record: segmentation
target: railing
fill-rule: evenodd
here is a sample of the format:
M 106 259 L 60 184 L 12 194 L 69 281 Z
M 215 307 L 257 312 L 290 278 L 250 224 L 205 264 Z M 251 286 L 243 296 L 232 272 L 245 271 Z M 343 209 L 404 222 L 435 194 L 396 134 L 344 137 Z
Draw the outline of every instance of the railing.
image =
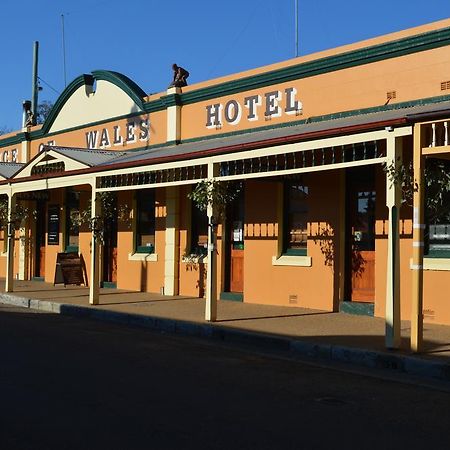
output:
M 436 122 L 424 125 L 423 131 L 424 139 L 424 147 L 429 147 L 448 146 L 450 142 L 449 130 L 450 126 L 448 121 L 441 122 Z

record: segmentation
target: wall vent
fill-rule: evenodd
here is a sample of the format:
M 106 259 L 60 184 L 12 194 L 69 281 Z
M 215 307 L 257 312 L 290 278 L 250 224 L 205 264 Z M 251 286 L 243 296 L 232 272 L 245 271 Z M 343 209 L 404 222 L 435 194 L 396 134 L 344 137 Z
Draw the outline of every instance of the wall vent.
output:
M 396 99 L 396 91 L 388 91 L 386 95 L 387 100 Z
M 443 81 L 445 82 L 441 82 L 441 90 L 449 90 L 450 88 L 450 81 Z
M 298 296 L 296 295 L 289 295 L 289 304 L 297 304 L 298 302 Z

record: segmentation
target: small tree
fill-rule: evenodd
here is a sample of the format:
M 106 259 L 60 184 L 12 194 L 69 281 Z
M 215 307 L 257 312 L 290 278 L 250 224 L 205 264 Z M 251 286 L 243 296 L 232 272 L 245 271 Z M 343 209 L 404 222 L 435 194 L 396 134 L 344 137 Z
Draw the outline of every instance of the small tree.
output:
M 450 161 L 432 158 L 426 158 L 424 174 L 425 194 L 425 213 L 427 218 L 430 223 L 434 223 L 438 220 L 450 222 Z M 402 192 L 402 203 L 412 206 L 414 193 L 418 187 L 414 177 L 413 165 L 412 162 L 408 165 L 400 164 L 396 167 L 395 163 L 383 166 L 385 171 L 391 184 L 399 186 Z
M 15 212 L 11 216 L 11 223 L 14 230 L 17 230 L 24 227 L 27 220 L 31 217 L 36 217 L 36 210 L 26 207 L 19 203 L 15 206 Z M 0 227 L 5 229 L 8 224 L 8 200 L 7 196 L 0 196 Z
M 84 224 L 88 225 L 89 230 L 93 232 L 98 240 L 103 245 L 105 241 L 105 232 L 106 224 L 116 218 L 124 222 L 129 226 L 131 226 L 131 209 L 127 204 L 117 205 L 115 198 L 115 194 L 111 192 L 99 192 L 97 194 L 101 207 L 101 214 L 96 216 L 92 217 L 92 210 L 91 201 L 89 201 L 87 208 L 81 211 L 79 210 L 72 210 L 70 217 L 72 227 L 79 227 Z
M 227 205 L 233 201 L 238 195 L 241 189 L 239 184 L 214 180 L 203 180 L 197 184 L 193 190 L 188 194 L 188 198 L 190 198 L 201 211 L 206 211 L 210 203 L 213 207 L 213 216 L 217 223 L 221 221 L 225 218 Z

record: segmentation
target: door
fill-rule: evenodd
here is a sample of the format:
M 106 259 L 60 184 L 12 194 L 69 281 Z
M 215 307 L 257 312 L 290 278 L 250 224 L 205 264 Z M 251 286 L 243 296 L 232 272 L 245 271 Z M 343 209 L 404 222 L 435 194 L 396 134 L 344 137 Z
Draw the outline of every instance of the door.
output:
M 103 276 L 102 281 L 104 283 L 117 284 L 117 244 L 118 222 L 117 217 L 115 214 L 114 216 L 105 220 L 104 229 L 104 245 L 102 250 L 103 256 L 102 260 L 103 266 Z M 115 205 L 113 209 L 117 210 L 117 198 L 115 198 Z
M 375 206 L 376 202 L 375 179 L 375 167 L 349 169 L 347 176 L 347 262 L 349 277 L 348 284 L 350 288 L 350 295 L 351 301 L 360 302 L 374 302 L 375 298 Z
M 234 293 L 243 293 L 244 287 L 244 197 L 242 188 L 238 197 L 228 209 L 227 214 L 227 230 L 228 238 L 226 244 L 227 248 L 226 257 L 227 261 L 226 268 L 226 291 Z
M 44 278 L 45 276 L 45 261 L 46 239 L 46 201 L 39 200 L 36 204 L 36 209 L 37 213 L 36 222 L 35 247 L 35 264 L 34 275 L 35 277 Z

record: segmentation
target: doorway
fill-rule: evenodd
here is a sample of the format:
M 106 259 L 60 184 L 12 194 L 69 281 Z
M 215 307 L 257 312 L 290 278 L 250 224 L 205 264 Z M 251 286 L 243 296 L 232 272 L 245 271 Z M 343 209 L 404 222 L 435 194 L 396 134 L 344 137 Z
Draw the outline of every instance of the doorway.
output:
M 110 287 L 115 288 L 117 284 L 117 251 L 118 219 L 116 214 L 113 214 L 112 217 L 108 217 L 108 219 L 104 221 L 104 244 L 102 250 L 102 287 Z M 117 196 L 114 195 L 112 210 L 117 212 Z
M 346 278 L 347 292 L 346 298 L 354 302 L 375 303 L 375 212 L 376 200 L 375 177 L 375 166 L 348 169 L 346 187 L 346 215 L 347 219 L 346 234 L 346 260 L 347 274 Z
M 46 242 L 46 201 L 42 200 L 38 200 L 36 203 L 36 209 L 37 213 L 35 225 L 36 229 L 35 236 L 35 253 L 34 257 L 35 263 L 33 276 L 37 278 L 45 278 L 45 264 Z
M 231 205 L 227 209 L 225 232 L 225 283 L 224 288 L 225 292 L 222 294 L 222 298 L 227 299 L 241 301 L 243 300 L 244 282 L 244 223 L 245 218 L 244 195 L 243 189 L 241 189 L 237 197 Z

